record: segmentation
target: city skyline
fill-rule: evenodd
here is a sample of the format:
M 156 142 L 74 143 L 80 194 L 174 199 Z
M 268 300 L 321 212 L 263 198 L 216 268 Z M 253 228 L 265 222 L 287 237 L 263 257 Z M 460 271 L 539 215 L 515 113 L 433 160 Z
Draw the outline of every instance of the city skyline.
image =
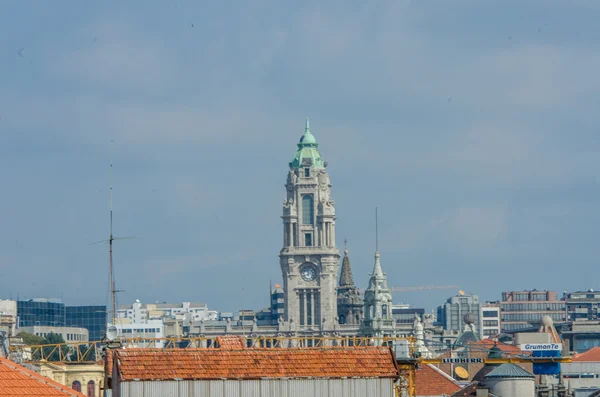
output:
M 147 6 L 58 4 L 48 11 L 19 1 L 0 14 L 0 72 L 9 77 L 0 81 L 0 147 L 5 194 L 0 216 L 5 226 L 0 235 L 0 261 L 11 277 L 0 277 L 1 297 L 62 297 L 70 304 L 105 304 L 108 290 L 108 247 L 89 244 L 108 237 L 108 163 L 112 151 L 116 236 L 135 236 L 134 240 L 115 242 L 116 281 L 120 303 L 166 301 L 201 301 L 220 311 L 268 306 L 267 285 L 280 282 L 281 210 L 286 175 L 307 115 L 330 173 L 337 210 L 337 247 L 347 238 L 356 285 L 364 290 L 375 252 L 374 207 L 379 207 L 381 262 L 391 286 L 456 285 L 487 300 L 498 300 L 502 291 L 537 288 L 558 291 L 597 288 L 583 277 L 594 271 L 599 251 L 593 240 L 600 218 L 595 208 L 600 194 L 597 174 L 599 142 L 594 104 L 600 99 L 595 71 L 600 65 L 600 28 L 594 22 L 600 14 L 600 5 L 588 1 L 575 4 L 505 2 L 501 5 L 469 3 L 428 5 L 414 2 L 347 4 L 243 5 L 232 11 L 221 5 L 200 6 L 181 1 L 168 8 L 149 2 Z M 393 295 L 394 303 L 409 299 L 416 307 L 434 308 L 456 292 L 447 290 Z M 60 24 L 65 17 L 78 23 Z

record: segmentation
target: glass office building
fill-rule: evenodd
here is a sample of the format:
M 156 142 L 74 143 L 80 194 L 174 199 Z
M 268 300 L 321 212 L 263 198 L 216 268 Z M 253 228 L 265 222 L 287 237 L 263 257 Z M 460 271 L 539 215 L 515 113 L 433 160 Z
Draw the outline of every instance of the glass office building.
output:
M 17 315 L 19 319 L 19 327 L 44 326 L 54 326 L 61 327 L 66 325 L 65 311 L 65 304 L 58 300 L 46 299 L 32 299 L 25 301 L 17 300 Z
M 106 306 L 102 305 L 96 305 L 92 306 L 66 306 L 66 326 L 80 327 L 85 328 L 89 331 L 89 341 L 100 341 L 105 336 L 105 332 L 107 311 Z

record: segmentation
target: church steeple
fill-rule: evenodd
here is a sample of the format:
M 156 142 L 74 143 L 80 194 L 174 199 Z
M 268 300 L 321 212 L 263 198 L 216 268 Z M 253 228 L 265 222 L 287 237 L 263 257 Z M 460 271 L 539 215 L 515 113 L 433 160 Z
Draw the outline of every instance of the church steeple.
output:
M 387 285 L 387 278 L 381 267 L 379 251 L 376 251 L 374 268 L 369 281 L 368 287 L 365 291 L 364 298 L 364 315 L 363 332 L 372 335 L 382 335 L 391 333 L 394 326 L 394 321 L 392 317 L 392 296 L 391 291 Z
M 340 276 L 339 285 L 341 287 L 355 287 L 354 283 L 353 278 L 348 251 L 347 247 L 344 248 L 344 254 Z M 345 245 L 347 242 L 345 239 Z
M 340 324 L 346 324 L 359 325 L 363 318 L 363 301 L 359 290 L 355 285 L 353 280 L 349 256 L 347 247 L 345 248 L 343 257 L 338 290 L 337 295 L 338 320 Z

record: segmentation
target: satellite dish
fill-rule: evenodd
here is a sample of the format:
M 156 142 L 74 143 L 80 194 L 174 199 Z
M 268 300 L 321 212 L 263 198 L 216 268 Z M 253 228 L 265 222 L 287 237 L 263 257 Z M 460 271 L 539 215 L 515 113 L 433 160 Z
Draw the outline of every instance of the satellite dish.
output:
M 461 367 L 456 367 L 454 370 L 455 373 L 457 377 L 464 380 L 464 379 L 468 379 L 469 375 L 468 371 L 465 368 Z
M 107 328 L 106 337 L 109 341 L 111 341 L 115 340 L 118 336 L 118 330 L 116 326 L 112 325 Z
M 466 293 L 462 290 L 460 290 L 459 289 L 458 294 L 462 296 L 463 295 Z

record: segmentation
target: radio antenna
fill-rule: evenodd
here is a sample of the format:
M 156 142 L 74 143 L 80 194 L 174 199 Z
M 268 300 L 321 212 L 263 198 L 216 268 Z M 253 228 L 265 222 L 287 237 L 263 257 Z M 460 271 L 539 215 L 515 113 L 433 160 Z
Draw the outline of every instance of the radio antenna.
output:
M 110 205 L 110 213 L 109 247 L 109 263 L 111 303 L 111 325 L 115 325 L 116 294 L 114 277 L 113 256 L 113 197 L 112 174 L 113 165 L 112 160 L 112 148 L 113 140 L 111 140 L 111 144 L 109 158 L 110 165 L 109 166 L 109 183 Z

